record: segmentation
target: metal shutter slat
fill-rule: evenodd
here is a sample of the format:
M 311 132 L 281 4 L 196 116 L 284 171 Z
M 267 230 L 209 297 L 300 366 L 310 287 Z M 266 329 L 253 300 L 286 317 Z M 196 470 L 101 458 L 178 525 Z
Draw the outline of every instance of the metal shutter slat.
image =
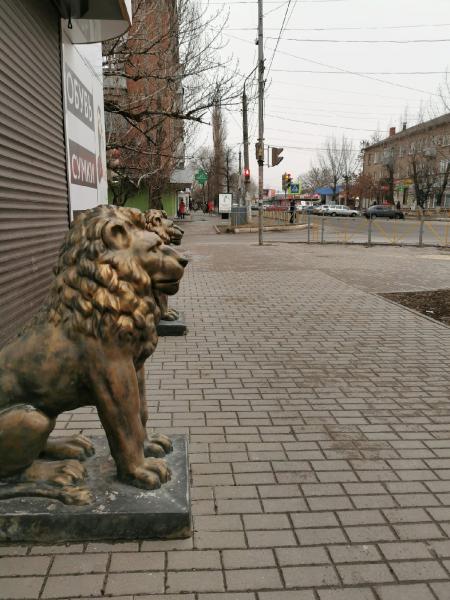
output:
M 0 76 L 2 83 L 0 100 L 0 346 L 14 335 L 42 304 L 52 280 L 52 270 L 57 258 L 61 242 L 68 227 L 68 204 L 62 98 L 59 16 L 50 0 L 3 0 L 0 28 Z

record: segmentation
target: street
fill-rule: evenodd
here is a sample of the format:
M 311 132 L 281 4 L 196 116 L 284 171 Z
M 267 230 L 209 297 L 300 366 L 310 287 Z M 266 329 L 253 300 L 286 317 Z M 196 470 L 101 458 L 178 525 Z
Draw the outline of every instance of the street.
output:
M 217 235 L 212 226 L 217 218 L 195 215 L 193 222 L 186 222 L 182 249 L 191 259 L 179 292 L 170 303 L 185 315 L 189 333 L 184 337 L 161 337 L 157 350 L 145 366 L 150 414 L 149 427 L 167 434 L 183 433 L 189 436 L 194 537 L 182 540 L 73 544 L 65 546 L 0 547 L 0 598 L 66 599 L 110 596 L 123 599 L 221 600 L 446 600 L 450 586 L 450 409 L 450 328 L 379 297 L 378 292 L 448 288 L 448 253 L 431 248 L 288 244 L 257 245 L 257 234 Z M 66 435 L 81 431 L 88 435 L 104 435 L 94 409 L 87 407 L 66 414 L 57 422 L 56 433 Z

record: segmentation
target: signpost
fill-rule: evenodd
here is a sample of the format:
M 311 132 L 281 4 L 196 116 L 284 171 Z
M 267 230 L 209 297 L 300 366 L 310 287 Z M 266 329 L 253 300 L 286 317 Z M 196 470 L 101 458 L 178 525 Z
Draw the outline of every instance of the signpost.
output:
M 195 174 L 194 177 L 197 182 L 198 183 L 202 186 L 203 194 L 203 205 L 206 206 L 205 191 L 204 185 L 208 179 L 208 175 L 203 169 L 199 169 Z
M 208 179 L 208 175 L 203 169 L 199 169 L 195 174 L 194 178 L 199 184 L 203 186 L 206 182 Z
M 232 194 L 230 193 L 222 193 L 224 194 L 219 194 L 219 213 L 229 213 L 231 212 L 232 202 Z

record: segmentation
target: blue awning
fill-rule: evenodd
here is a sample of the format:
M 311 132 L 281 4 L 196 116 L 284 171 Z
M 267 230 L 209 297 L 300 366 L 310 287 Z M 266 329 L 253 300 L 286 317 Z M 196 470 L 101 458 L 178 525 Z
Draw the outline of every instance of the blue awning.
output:
M 315 190 L 315 193 L 321 195 L 332 195 L 334 190 L 330 187 L 320 187 Z M 343 189 L 343 186 L 338 185 L 336 188 L 336 193 L 340 193 Z

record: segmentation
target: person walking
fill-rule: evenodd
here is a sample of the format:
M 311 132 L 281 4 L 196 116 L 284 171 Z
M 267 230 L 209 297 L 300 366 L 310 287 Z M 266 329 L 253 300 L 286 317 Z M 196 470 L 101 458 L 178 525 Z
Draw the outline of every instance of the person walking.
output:
M 184 219 L 185 214 L 186 210 L 186 206 L 183 200 L 181 200 L 179 204 L 179 210 L 178 208 L 180 219 Z
M 399 210 L 401 209 L 401 205 L 399 199 L 396 204 L 396 209 Z
M 295 214 L 296 208 L 296 204 L 295 199 L 291 199 L 290 202 L 290 223 L 293 224 L 294 224 Z

